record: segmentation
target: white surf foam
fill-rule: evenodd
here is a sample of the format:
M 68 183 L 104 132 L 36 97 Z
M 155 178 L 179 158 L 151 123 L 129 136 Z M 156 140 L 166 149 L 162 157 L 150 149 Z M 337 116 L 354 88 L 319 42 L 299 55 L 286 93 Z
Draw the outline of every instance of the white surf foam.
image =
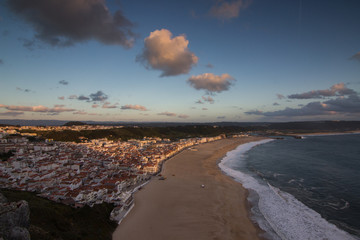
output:
M 275 239 L 284 239 L 294 240 L 315 239 L 344 240 L 357 239 L 348 233 L 338 228 L 333 224 L 329 223 L 316 212 L 309 208 L 299 201 L 293 196 L 274 187 L 267 183 L 264 183 L 247 174 L 237 170 L 232 169 L 236 162 L 244 160 L 244 153 L 257 145 L 266 143 L 272 140 L 262 140 L 241 145 L 236 149 L 228 153 L 224 159 L 219 163 L 219 167 L 228 175 L 241 182 L 243 186 L 251 191 L 255 191 L 258 196 L 256 204 L 260 213 L 267 223 L 263 223 L 263 219 L 257 219 L 260 227 L 267 232 L 275 232 L 278 236 L 269 235 Z M 272 226 L 269 230 L 267 226 Z

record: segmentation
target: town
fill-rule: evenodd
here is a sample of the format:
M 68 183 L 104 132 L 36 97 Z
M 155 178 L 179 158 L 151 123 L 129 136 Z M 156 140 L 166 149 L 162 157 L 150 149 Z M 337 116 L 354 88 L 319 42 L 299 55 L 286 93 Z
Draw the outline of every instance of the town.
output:
M 39 196 L 74 207 L 91 206 L 105 202 L 114 204 L 115 208 L 110 218 L 115 221 L 120 221 L 133 204 L 133 193 L 161 170 L 161 166 L 164 161 L 186 148 L 202 143 L 214 141 L 225 137 L 225 135 L 213 137 L 192 138 L 173 141 L 166 139 L 145 137 L 141 140 L 133 139 L 126 141 L 116 141 L 105 139 L 84 140 L 80 143 L 70 142 L 59 142 L 48 139 L 41 141 L 30 141 L 29 136 L 34 138 L 35 133 L 20 133 L 14 128 L 0 128 L 0 154 L 8 154 L 8 159 L 0 161 L 0 182 L 3 188 L 25 191 L 36 192 Z

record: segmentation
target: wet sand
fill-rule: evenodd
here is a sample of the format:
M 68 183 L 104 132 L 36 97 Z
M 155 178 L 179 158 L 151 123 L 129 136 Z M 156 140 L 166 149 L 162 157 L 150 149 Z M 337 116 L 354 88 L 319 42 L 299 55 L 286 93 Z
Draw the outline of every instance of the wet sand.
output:
M 258 235 L 262 232 L 249 218 L 249 207 L 246 200 L 247 192 L 242 186 L 231 178 L 222 173 L 217 164 L 229 151 L 235 149 L 238 145 L 252 141 L 260 140 L 260 138 L 252 137 L 243 137 L 245 138 L 226 139 L 199 145 L 190 150 L 185 150 L 169 160 L 165 163 L 162 174 L 167 180 L 160 180 L 156 177 L 140 191 L 135 194 L 135 207 L 121 223 L 113 234 L 113 240 L 180 240 L 191 239 L 204 240 L 215 239 L 219 240 L 236 239 L 261 239 Z M 205 187 L 201 187 L 202 183 Z

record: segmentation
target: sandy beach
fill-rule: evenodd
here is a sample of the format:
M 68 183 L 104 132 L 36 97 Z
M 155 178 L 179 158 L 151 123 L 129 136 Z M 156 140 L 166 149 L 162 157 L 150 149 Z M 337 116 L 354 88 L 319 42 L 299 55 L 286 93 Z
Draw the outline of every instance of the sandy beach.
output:
M 233 239 L 261 239 L 258 234 L 262 232 L 249 218 L 249 207 L 246 200 L 247 192 L 241 185 L 222 173 L 217 164 L 229 151 L 235 149 L 238 145 L 260 139 L 255 137 L 246 137 L 244 138 L 226 139 L 196 146 L 191 150 L 185 150 L 166 162 L 163 169 L 162 174 L 167 180 L 160 180 L 156 177 L 140 191 L 135 194 L 135 207 L 117 228 L 113 235 L 113 240 L 146 240 L 193 239 L 202 240 L 216 239 L 220 240 Z M 202 183 L 205 187 L 201 187 Z

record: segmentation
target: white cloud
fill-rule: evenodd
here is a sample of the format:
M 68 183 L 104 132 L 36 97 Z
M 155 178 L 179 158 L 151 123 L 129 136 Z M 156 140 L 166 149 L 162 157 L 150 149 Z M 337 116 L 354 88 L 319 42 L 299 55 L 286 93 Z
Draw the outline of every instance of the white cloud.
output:
M 156 30 L 149 35 L 144 41 L 144 49 L 142 53 L 137 56 L 137 60 L 143 63 L 146 67 L 162 71 L 161 76 L 173 76 L 188 73 L 193 65 L 198 62 L 198 57 L 193 53 L 189 51 L 188 46 L 189 42 L 184 35 L 173 37 L 171 32 L 165 28 L 160 30 Z

